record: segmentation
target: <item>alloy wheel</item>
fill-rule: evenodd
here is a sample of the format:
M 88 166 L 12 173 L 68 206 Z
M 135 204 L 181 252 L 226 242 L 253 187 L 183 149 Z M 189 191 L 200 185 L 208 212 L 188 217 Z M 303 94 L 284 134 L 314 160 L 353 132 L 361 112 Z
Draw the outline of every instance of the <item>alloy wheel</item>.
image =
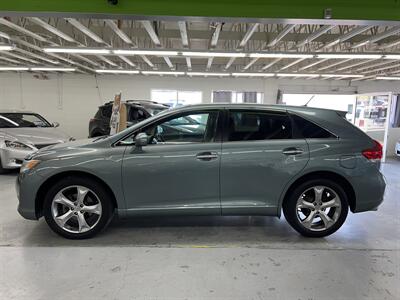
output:
M 102 206 L 98 196 L 90 189 L 86 187 L 78 185 L 72 185 L 64 188 L 57 193 L 52 200 L 51 209 L 51 215 L 57 225 L 64 230 L 71 233 L 83 233 L 89 231 L 95 227 L 101 218 L 102 212 Z
M 336 192 L 333 189 L 326 186 L 319 185 L 309 188 L 302 193 L 298 199 L 296 205 L 296 216 L 301 225 L 305 228 L 312 231 L 322 231 L 326 230 L 335 224 L 338 220 L 340 216 L 342 207 L 340 198 Z

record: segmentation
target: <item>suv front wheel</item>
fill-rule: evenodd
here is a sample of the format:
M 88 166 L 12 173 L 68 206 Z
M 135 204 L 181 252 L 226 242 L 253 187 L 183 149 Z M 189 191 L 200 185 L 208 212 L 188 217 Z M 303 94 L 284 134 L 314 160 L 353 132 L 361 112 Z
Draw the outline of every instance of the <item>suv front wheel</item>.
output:
M 327 179 L 313 179 L 305 182 L 296 187 L 283 204 L 283 210 L 285 217 L 291 226 L 302 235 L 309 237 L 321 237 L 329 235 L 335 232 L 343 225 L 348 213 L 348 203 L 347 196 L 342 187 L 335 182 Z
M 77 177 L 67 177 L 62 179 L 52 186 L 45 197 L 44 208 L 44 216 L 51 229 L 58 234 L 66 238 L 73 239 L 83 239 L 92 237 L 107 226 L 112 217 L 114 208 L 109 194 L 103 186 L 96 181 L 89 178 Z

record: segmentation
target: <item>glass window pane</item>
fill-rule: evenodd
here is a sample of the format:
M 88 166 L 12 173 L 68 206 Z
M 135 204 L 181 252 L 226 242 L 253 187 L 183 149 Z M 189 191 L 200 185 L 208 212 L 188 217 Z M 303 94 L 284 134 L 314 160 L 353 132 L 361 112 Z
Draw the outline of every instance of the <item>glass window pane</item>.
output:
M 228 140 L 231 141 L 256 140 L 277 139 L 288 139 L 292 137 L 291 121 L 286 114 L 265 113 L 261 112 L 260 113 L 236 111 L 230 113 L 229 122 Z
M 298 116 L 294 115 L 293 114 L 293 119 L 297 128 L 297 129 L 302 137 L 307 138 L 329 138 L 334 137 L 331 133 L 322 128 L 315 124 Z

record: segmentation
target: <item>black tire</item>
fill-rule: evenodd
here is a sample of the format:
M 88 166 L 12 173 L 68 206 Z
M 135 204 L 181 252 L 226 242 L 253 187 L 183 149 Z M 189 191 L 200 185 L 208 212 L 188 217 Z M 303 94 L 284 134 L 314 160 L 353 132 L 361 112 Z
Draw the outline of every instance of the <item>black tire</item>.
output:
M 74 176 L 69 176 L 62 179 L 57 182 L 50 188 L 45 197 L 43 211 L 45 219 L 50 228 L 56 233 L 68 239 L 86 239 L 94 236 L 101 231 L 105 229 L 110 222 L 112 218 L 114 210 L 114 207 L 111 196 L 107 190 L 97 181 L 89 178 Z M 82 186 L 89 189 L 95 193 L 102 208 L 101 215 L 95 226 L 88 231 L 80 233 L 73 233 L 65 230 L 59 226 L 53 218 L 51 210 L 53 200 L 57 193 L 66 188 L 75 185 Z
M 327 179 L 312 179 L 301 184 L 294 188 L 283 204 L 283 211 L 286 219 L 291 226 L 298 232 L 304 236 L 309 237 L 322 237 L 327 236 L 335 232 L 342 226 L 345 221 L 348 214 L 349 205 L 348 204 L 348 199 L 347 195 L 342 187 L 337 183 L 331 180 Z M 318 231 L 311 230 L 302 225 L 300 221 L 297 216 L 297 209 L 296 207 L 297 201 L 302 194 L 309 189 L 316 186 L 326 186 L 338 195 L 341 205 L 340 213 L 336 222 L 332 225 L 326 229 Z

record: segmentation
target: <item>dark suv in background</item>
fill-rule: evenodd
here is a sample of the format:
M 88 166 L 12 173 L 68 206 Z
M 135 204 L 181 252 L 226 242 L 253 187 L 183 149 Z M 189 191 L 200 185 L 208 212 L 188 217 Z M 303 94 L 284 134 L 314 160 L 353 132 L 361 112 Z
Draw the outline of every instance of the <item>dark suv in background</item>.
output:
M 164 110 L 169 108 L 169 106 L 159 103 L 151 101 L 145 100 L 129 100 L 124 102 L 127 109 L 127 122 L 129 127 L 158 113 Z M 89 125 L 89 137 L 95 137 L 100 136 L 109 135 L 110 131 L 110 120 L 112 112 L 113 101 L 110 101 L 99 107 L 97 112 L 94 117 L 90 120 Z

